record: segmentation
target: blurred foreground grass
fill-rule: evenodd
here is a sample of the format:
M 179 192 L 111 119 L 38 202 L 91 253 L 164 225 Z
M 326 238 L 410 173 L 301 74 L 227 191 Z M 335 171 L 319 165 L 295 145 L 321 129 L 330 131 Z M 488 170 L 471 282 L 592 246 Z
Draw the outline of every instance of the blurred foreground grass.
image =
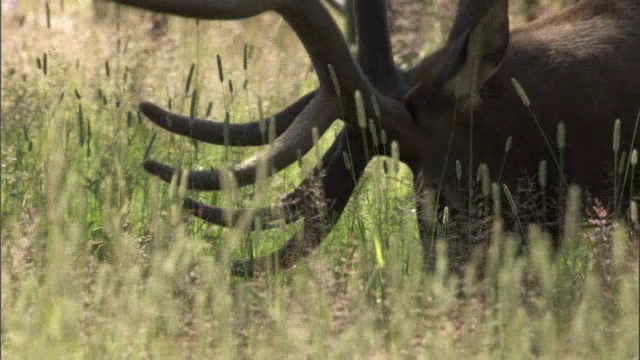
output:
M 136 104 L 141 99 L 152 100 L 183 113 L 210 114 L 209 118 L 223 119 L 228 111 L 232 123 L 258 117 L 258 97 L 266 113 L 273 113 L 316 85 L 303 49 L 287 25 L 271 14 L 240 22 L 199 22 L 171 18 L 169 36 L 154 39 L 147 31 L 149 24 L 136 10 L 123 13 L 120 19 L 99 23 L 92 21 L 88 3 L 51 4 L 48 29 L 45 5 L 35 2 L 21 2 L 24 20 L 2 14 L 2 308 L 2 355 L 8 358 L 222 358 L 239 357 L 388 358 L 407 357 L 432 358 L 588 358 L 629 359 L 638 358 L 638 241 L 630 241 L 625 224 L 607 224 L 575 234 L 559 254 L 550 254 L 548 238 L 535 226 L 529 228 L 529 249 L 519 256 L 516 240 L 500 231 L 500 221 L 495 221 L 488 245 L 471 251 L 471 260 L 452 273 L 445 241 L 437 243 L 436 271 L 423 273 L 408 170 L 384 174 L 381 161 L 372 164 L 351 203 L 321 249 L 289 272 L 250 280 L 229 278 L 230 259 L 270 252 L 297 230 L 298 226 L 254 233 L 244 238 L 183 215 L 179 203 L 181 191 L 148 176 L 139 166 L 150 138 L 157 132 L 152 156 L 186 167 L 219 165 L 240 162 L 249 150 L 232 150 L 200 144 L 159 131 L 137 115 Z M 265 204 L 293 187 L 314 166 L 314 151 L 302 163 L 270 179 Z M 250 190 L 197 195 L 205 202 L 240 205 L 252 196 Z M 225 81 L 219 82 L 215 54 L 221 54 Z M 248 69 L 243 71 L 242 58 L 245 41 L 251 55 Z M 320 142 L 325 150 L 336 131 L 330 130 Z M 186 85 L 192 63 L 195 69 L 190 86 Z

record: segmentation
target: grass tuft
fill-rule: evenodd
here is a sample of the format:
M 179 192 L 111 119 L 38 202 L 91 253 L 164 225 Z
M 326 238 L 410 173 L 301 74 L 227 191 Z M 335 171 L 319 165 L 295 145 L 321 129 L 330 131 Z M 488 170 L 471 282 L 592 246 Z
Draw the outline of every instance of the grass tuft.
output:
M 250 280 L 233 278 L 228 273 L 233 260 L 257 258 L 278 248 L 284 240 L 300 233 L 301 223 L 247 234 L 254 213 L 299 183 L 342 128 L 337 123 L 322 136 L 313 135 L 320 149 L 300 158 L 298 164 L 267 180 L 267 164 L 261 164 L 256 186 L 240 189 L 231 176 L 222 176 L 223 192 L 194 194 L 187 191 L 185 178 L 166 185 L 142 171 L 140 161 L 150 156 L 185 167 L 210 166 L 223 169 L 253 154 L 253 149 L 236 150 L 202 144 L 196 150 L 191 141 L 156 129 L 141 117 L 136 104 L 143 99 L 169 105 L 179 112 L 196 116 L 206 100 L 206 116 L 230 123 L 261 116 L 264 137 L 274 141 L 274 113 L 317 85 L 308 73 L 309 63 L 297 38 L 272 14 L 241 22 L 199 22 L 170 17 L 168 36 L 159 38 L 147 34 L 141 12 L 121 8 L 117 27 L 109 21 L 96 22 L 84 2 L 61 3 L 61 13 L 52 12 L 47 2 L 46 27 L 42 17 L 42 6 L 30 9 L 27 1 L 26 15 L 18 24 L 3 13 L 2 30 L 12 35 L 3 37 L 0 226 L 3 235 L 0 256 L 2 297 L 2 356 L 9 358 L 288 358 L 638 358 L 639 275 L 638 270 L 638 204 L 632 201 L 628 223 L 609 221 L 606 213 L 590 227 L 583 226 L 577 188 L 568 188 L 563 246 L 557 252 L 543 226 L 520 227 L 519 236 L 503 231 L 507 210 L 522 216 L 523 198 L 489 179 L 487 166 L 479 166 L 481 195 L 493 194 L 493 218 L 485 212 L 470 221 L 475 228 L 487 228 L 484 241 L 464 243 L 453 210 L 437 211 L 434 192 L 420 200 L 433 233 L 422 245 L 415 219 L 415 203 L 409 170 L 399 162 L 399 147 L 377 127 L 378 105 L 373 103 L 374 114 L 361 113 L 363 126 L 384 146 L 390 141 L 391 158 L 371 161 L 346 210 L 320 249 L 289 271 Z M 181 198 L 186 195 L 227 208 L 247 207 L 233 230 L 206 225 L 182 212 Z M 632 193 L 637 169 L 637 150 L 627 150 L 626 171 L 619 183 Z M 342 155 L 347 168 L 353 168 L 347 150 Z M 239 80 L 252 87 L 231 89 Z M 463 250 L 464 260 L 451 255 Z M 504 195 L 510 208 L 501 209 Z M 463 167 L 456 163 L 459 182 Z M 423 244 L 431 258 L 424 259 Z M 221 55 L 227 64 L 223 75 Z M 505 161 L 511 145 L 507 139 Z

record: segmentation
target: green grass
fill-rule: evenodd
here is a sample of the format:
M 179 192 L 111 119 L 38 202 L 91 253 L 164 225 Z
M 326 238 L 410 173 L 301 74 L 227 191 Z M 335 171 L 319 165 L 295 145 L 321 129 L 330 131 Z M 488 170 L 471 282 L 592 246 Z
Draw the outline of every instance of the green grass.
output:
M 395 358 L 587 358 L 630 359 L 638 357 L 638 245 L 621 222 L 579 232 L 559 253 L 552 254 L 548 238 L 535 226 L 528 228 L 530 248 L 520 255 L 517 241 L 502 231 L 500 221 L 494 221 L 490 243 L 470 250 L 470 261 L 458 265 L 447 255 L 456 244 L 437 241 L 435 272 L 423 272 L 409 170 L 383 173 L 381 160 L 371 164 L 344 214 L 321 248 L 290 271 L 249 280 L 229 277 L 230 261 L 247 256 L 248 249 L 266 255 L 299 229 L 299 224 L 240 237 L 184 215 L 179 204 L 181 190 L 152 178 L 139 167 L 150 139 L 157 132 L 152 157 L 185 167 L 205 167 L 236 163 L 250 155 L 251 150 L 226 149 L 193 142 L 164 132 L 143 119 L 139 122 L 135 104 L 143 99 L 172 104 L 173 110 L 189 114 L 194 89 L 198 89 L 196 113 L 203 115 L 210 101 L 213 105 L 212 118 L 221 119 L 228 110 L 233 122 L 257 117 L 259 96 L 267 113 L 273 113 L 316 85 L 303 49 L 286 24 L 271 14 L 243 22 L 196 22 L 171 18 L 169 36 L 155 41 L 146 32 L 148 21 L 140 21 L 138 12 L 124 13 L 119 31 L 114 24 L 92 22 L 87 3 L 67 3 L 63 14 L 56 3 L 51 6 L 51 29 L 47 29 L 44 6 L 27 3 L 25 25 L 3 16 L 1 225 L 2 237 L 2 355 L 11 358 L 228 358 L 232 357 Z M 265 205 L 293 188 L 313 166 L 315 155 L 311 151 L 301 168 L 296 165 L 270 179 Z M 251 199 L 251 189 L 192 195 L 210 203 L 240 205 Z M 246 41 L 253 49 L 247 72 L 242 69 L 242 50 Z M 336 124 L 320 141 L 320 149 L 326 149 L 340 125 Z M 221 54 L 225 83 L 218 82 L 216 54 Z M 185 91 L 189 68 L 196 64 L 190 88 Z M 234 94 L 229 93 L 228 79 L 234 82 Z M 42 68 L 47 53 L 47 72 Z

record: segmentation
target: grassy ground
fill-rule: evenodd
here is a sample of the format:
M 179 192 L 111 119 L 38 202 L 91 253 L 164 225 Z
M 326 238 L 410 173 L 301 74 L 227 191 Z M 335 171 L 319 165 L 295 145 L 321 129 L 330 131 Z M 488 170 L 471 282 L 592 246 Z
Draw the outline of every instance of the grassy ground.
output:
M 231 357 L 396 358 L 638 358 L 638 241 L 629 241 L 629 230 L 621 224 L 602 221 L 596 226 L 569 236 L 559 254 L 550 254 L 548 240 L 535 226 L 529 229 L 531 247 L 520 256 L 514 239 L 500 231 L 500 221 L 493 222 L 493 234 L 485 247 L 474 249 L 460 240 L 470 251 L 472 260 L 451 273 L 446 242 L 438 241 L 436 271 L 423 273 L 409 172 L 404 168 L 384 174 L 380 161 L 371 165 L 345 213 L 320 250 L 288 272 L 250 280 L 230 278 L 228 268 L 233 259 L 270 252 L 299 229 L 298 225 L 244 236 L 204 224 L 183 214 L 179 204 L 181 190 L 166 186 L 142 171 L 140 164 L 152 135 L 158 133 L 151 152 L 154 158 L 186 167 L 219 165 L 240 162 L 251 151 L 201 145 L 156 129 L 137 114 L 136 103 L 143 99 L 204 116 L 211 102 L 211 119 L 222 119 L 227 111 L 234 123 L 258 116 L 258 98 L 266 113 L 273 113 L 315 86 L 315 80 L 301 46 L 287 25 L 271 14 L 240 22 L 197 22 L 171 18 L 169 36 L 154 39 L 147 31 L 151 23 L 138 12 L 125 12 L 119 21 L 93 22 L 88 3 L 51 3 L 48 27 L 44 4 L 21 1 L 24 19 L 2 16 L 2 355 L 8 358 L 227 358 Z M 302 162 L 269 181 L 267 203 L 294 187 L 313 165 L 316 156 L 313 151 Z M 196 195 L 209 203 L 239 205 L 251 198 L 251 190 Z M 325 150 L 340 125 L 336 124 L 320 141 Z M 219 82 L 215 54 L 221 55 L 225 81 Z M 245 42 L 251 53 L 248 69 L 243 71 L 242 60 Z M 186 85 L 192 63 L 196 65 L 191 83 Z

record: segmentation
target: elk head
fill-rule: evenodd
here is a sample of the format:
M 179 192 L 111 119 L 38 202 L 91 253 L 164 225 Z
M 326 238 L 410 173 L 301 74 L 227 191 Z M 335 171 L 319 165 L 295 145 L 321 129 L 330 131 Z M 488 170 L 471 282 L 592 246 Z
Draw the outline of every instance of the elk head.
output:
M 309 55 L 319 81 L 319 87 L 275 115 L 271 125 L 277 137 L 267 150 L 232 170 L 239 187 L 256 182 L 259 163 L 266 162 L 272 174 L 288 166 L 313 147 L 312 132 L 323 133 L 335 119 L 341 119 L 345 125 L 312 174 L 290 193 L 280 199 L 278 206 L 256 211 L 264 228 L 304 218 L 303 235 L 290 238 L 276 253 L 262 258 L 236 262 L 232 270 L 235 275 L 252 274 L 255 268 L 275 267 L 286 268 L 318 246 L 340 216 L 372 156 L 390 154 L 392 141 L 399 145 L 399 158 L 412 169 L 418 198 L 432 184 L 455 202 L 461 195 L 453 188 L 456 159 L 467 165 L 486 162 L 496 180 L 505 141 L 511 135 L 514 145 L 503 178 L 497 180 L 513 186 L 523 168 L 535 173 L 540 160 L 548 158 L 553 151 L 546 145 L 543 134 L 552 138 L 558 121 L 564 121 L 569 131 L 567 146 L 567 178 L 598 191 L 602 188 L 594 176 L 611 153 L 610 136 L 602 134 L 611 130 L 615 118 L 623 116 L 626 145 L 630 144 L 632 118 L 638 106 L 639 72 L 637 7 L 629 5 L 635 12 L 619 22 L 620 9 L 593 6 L 594 1 L 586 1 L 546 22 L 512 33 L 510 42 L 507 0 L 461 1 L 453 28 L 445 45 L 405 73 L 394 65 L 388 29 L 385 0 L 354 1 L 358 54 L 353 58 L 338 27 L 320 0 L 180 0 L 168 1 L 140 0 L 119 0 L 118 2 L 150 10 L 199 19 L 241 19 L 272 10 L 280 14 L 297 34 Z M 139 108 L 155 124 L 174 133 L 213 144 L 224 144 L 226 130 L 230 146 L 265 146 L 259 121 L 228 125 L 171 113 L 144 101 Z M 183 205 L 194 215 L 214 224 L 226 226 L 225 214 L 236 220 L 241 212 L 208 205 L 186 198 Z M 222 173 L 214 171 L 189 171 L 186 187 L 197 190 L 220 190 Z M 169 182 L 179 169 L 146 158 L 144 169 Z M 530 108 L 524 107 L 512 86 L 511 78 L 518 79 L 533 100 Z M 308 191 L 318 181 L 324 192 L 321 202 Z M 418 216 L 423 238 L 427 236 L 423 219 Z M 383 131 L 388 141 L 383 143 L 374 137 Z M 589 102 L 601 99 L 598 107 Z M 375 127 L 377 131 L 366 131 L 365 127 Z

